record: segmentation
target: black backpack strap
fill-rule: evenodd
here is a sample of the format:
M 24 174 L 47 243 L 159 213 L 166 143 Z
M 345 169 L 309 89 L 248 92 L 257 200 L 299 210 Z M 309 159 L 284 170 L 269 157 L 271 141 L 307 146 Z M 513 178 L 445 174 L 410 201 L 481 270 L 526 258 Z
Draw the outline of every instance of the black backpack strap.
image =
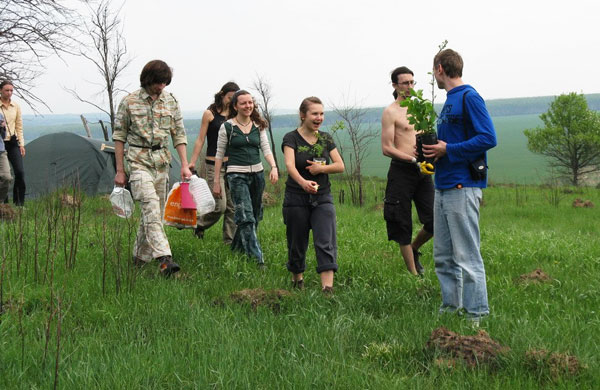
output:
M 225 121 L 224 124 L 226 131 L 226 132 L 228 139 L 228 146 L 230 145 L 231 139 L 233 135 L 233 128 L 232 124 L 227 121 Z
M 485 157 L 485 154 L 483 154 L 474 161 L 476 162 L 468 161 L 469 170 L 470 168 L 472 178 L 478 180 L 482 180 L 485 178 L 486 172 L 488 168 L 484 161 Z M 472 122 L 468 114 L 467 107 L 465 103 L 466 97 L 470 90 L 468 90 L 463 93 L 462 99 L 462 103 L 463 113 L 462 111 L 463 119 L 463 125 L 465 136 L 465 140 L 469 139 L 467 128 L 467 123 L 470 122 L 473 127 Z M 479 166 L 483 165 L 485 168 L 483 171 L 476 169 L 473 165 Z M 479 175 L 479 177 L 474 177 L 475 175 Z
M 467 122 L 468 114 L 467 107 L 465 103 L 466 97 L 470 90 L 468 90 L 463 93 L 462 98 L 462 109 L 463 127 L 465 135 L 465 140 L 469 139 L 467 128 L 467 126 L 468 120 Z M 469 122 L 471 122 L 469 117 Z

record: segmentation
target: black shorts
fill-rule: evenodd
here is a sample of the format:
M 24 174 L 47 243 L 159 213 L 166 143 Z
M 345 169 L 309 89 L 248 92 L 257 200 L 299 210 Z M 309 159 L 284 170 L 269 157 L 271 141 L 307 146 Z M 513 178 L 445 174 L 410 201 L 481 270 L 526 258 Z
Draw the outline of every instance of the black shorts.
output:
M 429 233 L 433 234 L 433 215 L 434 189 L 431 176 L 421 174 L 415 164 L 392 160 L 389 170 L 384 203 L 384 217 L 386 221 L 388 240 L 396 241 L 401 245 L 407 245 L 411 243 L 412 231 L 412 202 L 414 201 L 419 220 L 423 225 L 423 229 Z

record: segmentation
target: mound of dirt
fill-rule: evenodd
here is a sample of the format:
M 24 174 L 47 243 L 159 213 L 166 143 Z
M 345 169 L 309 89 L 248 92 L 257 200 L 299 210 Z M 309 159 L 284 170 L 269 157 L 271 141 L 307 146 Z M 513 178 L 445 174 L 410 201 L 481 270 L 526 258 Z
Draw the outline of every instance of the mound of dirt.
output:
M 9 204 L 0 204 L 0 220 L 5 220 L 9 221 L 14 220 L 16 216 L 16 212 L 14 208 Z
M 552 280 L 549 275 L 545 273 L 542 269 L 538 268 L 527 274 L 519 275 L 518 282 L 523 284 L 530 283 L 546 283 Z
M 529 367 L 537 371 L 541 370 L 549 373 L 550 376 L 554 381 L 565 375 L 572 376 L 578 375 L 585 367 L 578 359 L 576 356 L 558 353 L 552 353 L 546 350 L 537 350 L 533 349 L 526 352 L 526 360 Z
M 484 330 L 480 330 L 478 334 L 473 336 L 464 336 L 453 332 L 444 327 L 440 327 L 433 331 L 425 347 L 432 352 L 438 351 L 442 355 L 436 359 L 436 364 L 453 368 L 457 359 L 464 361 L 470 367 L 474 367 L 481 364 L 494 364 L 497 360 L 498 356 L 509 351 L 509 347 L 501 345 L 490 337 Z
M 274 194 L 264 191 L 262 197 L 262 202 L 265 207 L 268 207 L 273 206 L 278 204 L 278 200 L 276 196 Z
M 62 194 L 60 198 L 63 206 L 76 207 L 80 205 L 81 203 L 81 199 L 68 194 Z
M 593 202 L 589 200 L 583 200 L 579 198 L 577 198 L 573 201 L 572 206 L 575 208 L 594 208 L 595 206 Z
M 261 288 L 254 289 L 246 289 L 234 292 L 229 296 L 234 302 L 250 304 L 255 311 L 258 306 L 266 306 L 275 311 L 279 311 L 281 301 L 284 297 L 293 295 L 288 291 L 280 289 L 269 290 L 265 290 Z
M 384 208 L 384 203 L 378 203 L 372 206 L 372 210 L 378 212 L 383 210 Z

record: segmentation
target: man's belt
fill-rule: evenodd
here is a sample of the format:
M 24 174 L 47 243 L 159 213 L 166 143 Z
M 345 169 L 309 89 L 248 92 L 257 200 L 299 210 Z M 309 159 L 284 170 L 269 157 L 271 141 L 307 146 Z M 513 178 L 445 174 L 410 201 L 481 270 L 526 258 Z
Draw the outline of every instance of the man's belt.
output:
M 161 149 L 164 147 L 161 145 L 143 146 L 136 145 L 130 144 L 128 145 L 139 148 L 147 149 L 151 149 L 152 151 L 156 151 Z

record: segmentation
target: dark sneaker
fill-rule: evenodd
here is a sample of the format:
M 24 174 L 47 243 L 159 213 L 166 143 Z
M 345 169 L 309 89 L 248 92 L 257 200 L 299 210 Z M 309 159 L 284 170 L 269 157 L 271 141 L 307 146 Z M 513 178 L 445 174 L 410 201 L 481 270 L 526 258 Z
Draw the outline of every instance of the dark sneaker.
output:
M 159 271 L 164 277 L 169 277 L 180 270 L 180 266 L 172 261 L 172 257 L 170 256 L 163 256 L 156 259 L 160 262 Z
M 412 247 L 414 262 L 415 268 L 417 272 L 420 276 L 424 275 L 425 271 L 424 267 L 422 265 L 419 260 L 419 258 L 421 254 L 419 251 L 413 248 Z
M 194 231 L 194 235 L 199 239 L 203 239 L 204 237 L 204 228 L 203 230 L 200 226 L 196 226 L 195 230 Z
M 293 281 L 292 282 L 292 287 L 295 289 L 302 290 L 304 287 L 304 281 L 302 278 L 301 280 Z

